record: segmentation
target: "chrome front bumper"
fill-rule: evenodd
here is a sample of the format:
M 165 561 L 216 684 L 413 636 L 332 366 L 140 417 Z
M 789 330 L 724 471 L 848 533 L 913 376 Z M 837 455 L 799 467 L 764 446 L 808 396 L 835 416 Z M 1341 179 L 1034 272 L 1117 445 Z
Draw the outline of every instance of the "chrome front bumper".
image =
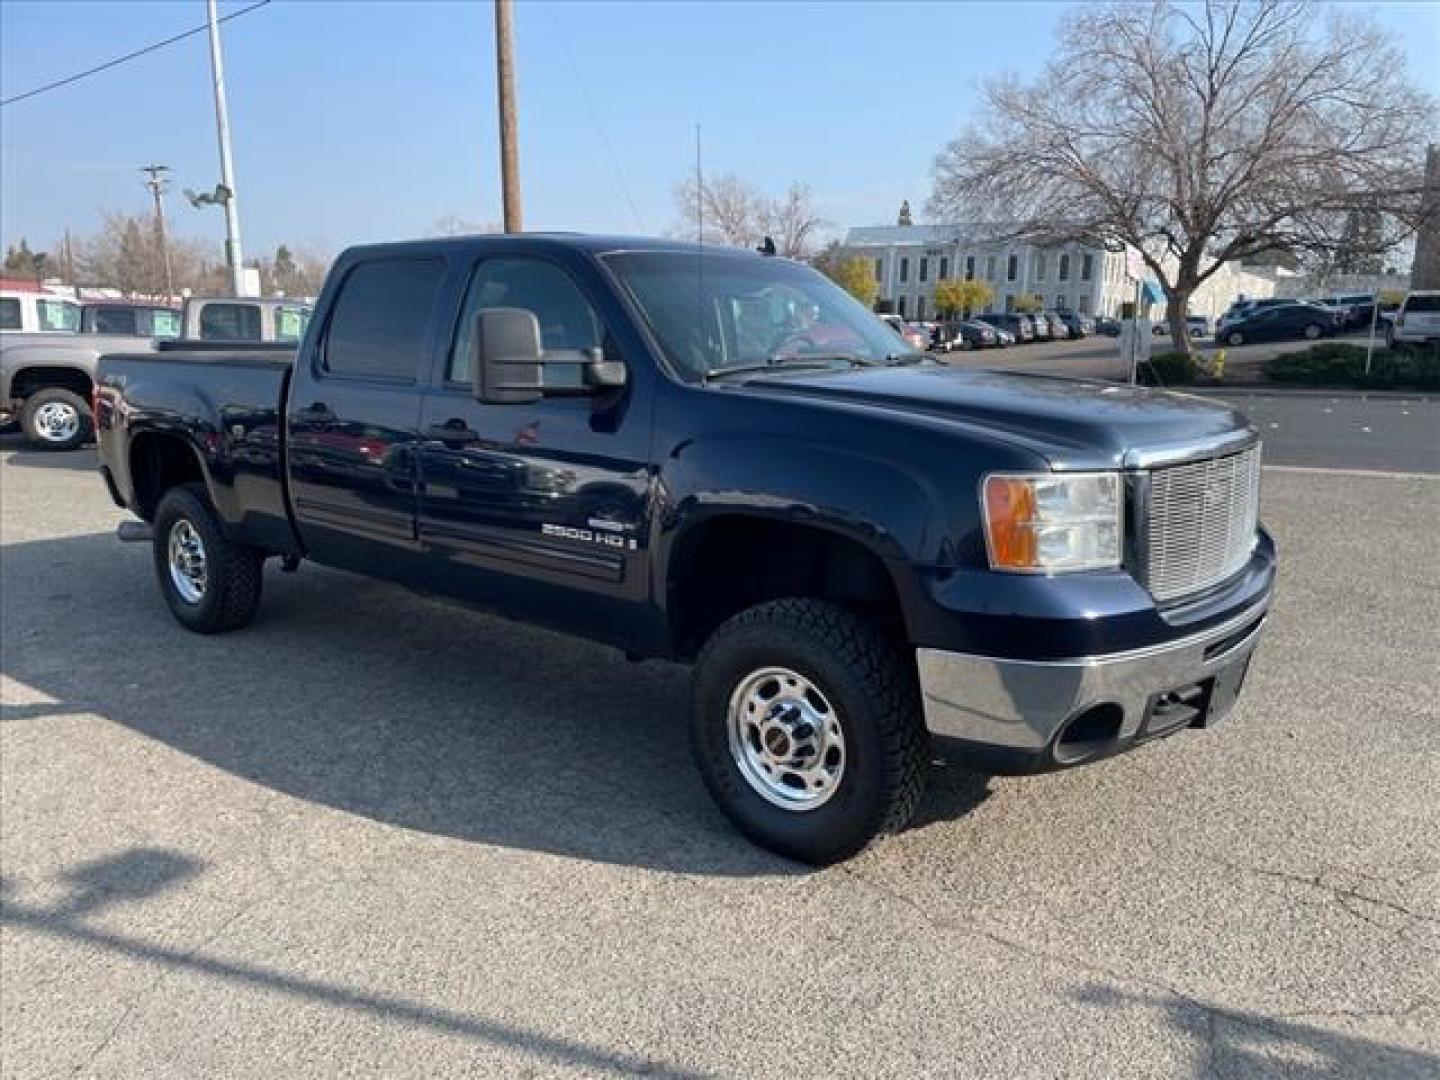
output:
M 1037 764 L 1062 764 L 1051 760 L 1056 738 L 1071 719 L 1098 706 L 1118 707 L 1122 716 L 1113 743 L 1117 749 L 1155 732 L 1147 728 L 1161 695 L 1200 684 L 1208 685 L 1206 710 L 1199 722 L 1214 723 L 1227 712 L 1267 618 L 1268 600 L 1206 631 L 1160 645 L 1121 653 L 1051 661 L 1022 661 L 923 648 L 916 650 L 926 725 L 933 735 L 981 749 L 999 751 L 1015 759 L 1034 759 Z

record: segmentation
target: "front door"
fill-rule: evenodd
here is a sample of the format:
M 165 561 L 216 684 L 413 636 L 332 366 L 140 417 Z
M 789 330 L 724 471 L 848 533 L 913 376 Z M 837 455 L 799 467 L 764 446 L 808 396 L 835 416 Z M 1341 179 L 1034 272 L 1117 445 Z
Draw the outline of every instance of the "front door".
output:
M 419 449 L 419 535 L 437 588 L 516 615 L 609 640 L 622 639 L 634 605 L 646 599 L 647 508 L 651 497 L 649 388 L 635 363 L 628 363 L 629 385 L 591 395 L 546 396 L 531 404 L 482 404 L 473 397 L 469 347 L 479 311 L 494 307 L 521 308 L 535 313 L 546 353 L 602 349 L 607 359 L 625 359 L 594 298 L 600 294 L 558 263 L 530 255 L 497 255 L 484 258 L 474 270 L 442 375 L 423 402 Z M 579 365 L 551 365 L 544 370 L 547 386 L 577 390 L 581 384 Z

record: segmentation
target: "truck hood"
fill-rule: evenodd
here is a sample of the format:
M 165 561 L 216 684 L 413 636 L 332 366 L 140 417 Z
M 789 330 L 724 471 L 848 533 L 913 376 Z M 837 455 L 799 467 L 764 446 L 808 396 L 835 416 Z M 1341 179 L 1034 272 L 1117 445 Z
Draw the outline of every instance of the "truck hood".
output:
M 1193 396 L 1105 382 L 1019 373 L 919 365 L 756 376 L 736 388 L 744 392 L 948 421 L 983 430 L 1039 453 L 1056 469 L 1114 468 L 1139 465 L 1211 447 L 1219 448 L 1250 437 L 1254 431 L 1242 414 L 1222 404 Z

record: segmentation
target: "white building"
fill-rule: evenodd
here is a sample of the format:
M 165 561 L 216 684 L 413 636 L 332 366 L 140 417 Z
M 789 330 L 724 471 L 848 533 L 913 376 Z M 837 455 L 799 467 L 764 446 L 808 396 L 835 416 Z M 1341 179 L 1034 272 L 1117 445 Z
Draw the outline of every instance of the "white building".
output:
M 1124 252 L 1109 252 L 1102 247 L 1071 243 L 1045 247 L 1022 243 L 1000 243 L 987 239 L 995 230 L 983 225 L 906 225 L 850 228 L 843 245 L 850 256 L 871 259 L 881 301 L 889 301 L 894 311 L 908 318 L 923 320 L 935 317 L 934 290 L 940 281 L 978 279 L 989 285 L 995 295 L 988 311 L 1010 311 L 1023 293 L 1034 296 L 1045 309 L 1069 308 L 1088 314 L 1119 315 L 1121 303 L 1134 297 L 1134 285 L 1126 279 Z

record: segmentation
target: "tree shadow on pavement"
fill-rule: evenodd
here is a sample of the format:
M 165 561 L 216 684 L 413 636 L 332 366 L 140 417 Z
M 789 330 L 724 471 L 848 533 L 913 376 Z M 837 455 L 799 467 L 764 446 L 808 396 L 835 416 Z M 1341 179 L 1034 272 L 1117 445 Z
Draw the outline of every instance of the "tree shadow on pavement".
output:
M 118 545 L 111 535 L 99 534 L 8 545 L 0 553 L 6 609 L 3 628 L 4 673 L 54 703 L 40 704 L 15 696 L 5 714 L 11 722 L 44 724 L 47 717 L 91 712 L 273 790 L 394 825 L 467 840 L 676 872 L 732 876 L 799 874 L 806 869 L 741 840 L 713 806 L 691 763 L 687 735 L 689 670 L 662 662 L 627 663 L 609 648 L 422 599 L 396 587 L 310 567 L 292 576 L 267 567 L 265 598 L 256 625 L 235 634 L 207 637 L 187 633 L 172 620 L 155 587 L 148 545 Z M 929 818 L 967 811 L 984 793 L 957 796 L 943 787 L 926 805 Z
M 1123 1012 L 1158 1012 L 1170 1026 L 1205 1048 L 1195 1076 L 1245 1078 L 1282 1077 L 1286 1080 L 1316 1080 L 1341 1076 L 1365 1077 L 1370 1080 L 1440 1075 L 1440 1056 L 1315 1026 L 1295 1018 L 1266 1016 L 1242 1010 L 1211 1006 L 1176 994 L 1127 992 L 1105 984 L 1091 983 L 1079 989 L 1075 996 L 1081 1003 Z
M 10 932 L 23 931 L 60 939 L 170 971 L 195 974 L 245 989 L 316 1003 L 378 1019 L 419 1025 L 442 1033 L 533 1056 L 557 1065 L 606 1074 L 684 1077 L 698 1074 L 634 1055 L 542 1033 L 473 1015 L 429 1006 L 413 1000 L 295 974 L 271 966 L 224 959 L 193 949 L 175 948 L 96 926 L 88 918 L 118 903 L 140 903 L 199 875 L 205 866 L 188 856 L 167 850 L 136 848 L 73 868 L 63 876 L 70 889 L 69 896 L 50 906 L 29 906 L 15 901 L 15 882 L 0 879 L 0 921 Z

